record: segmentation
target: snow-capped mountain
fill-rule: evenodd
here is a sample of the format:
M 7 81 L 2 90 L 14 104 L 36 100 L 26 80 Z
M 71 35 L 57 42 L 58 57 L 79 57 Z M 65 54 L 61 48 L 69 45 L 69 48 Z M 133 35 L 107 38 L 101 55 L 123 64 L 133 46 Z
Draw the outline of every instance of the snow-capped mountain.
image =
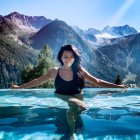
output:
M 89 28 L 89 29 L 84 31 L 77 26 L 73 27 L 73 28 L 78 34 L 80 36 L 86 41 L 90 44 L 91 44 L 96 48 L 100 46 L 108 45 L 112 45 L 114 43 L 116 44 L 117 41 L 112 41 L 113 38 L 121 38 L 122 41 L 123 37 L 128 36 L 132 34 L 136 34 L 138 33 L 134 28 L 129 26 L 130 25 L 125 25 L 123 26 L 119 26 L 113 27 L 107 26 L 101 31 L 97 30 L 93 28 Z M 119 42 L 119 39 L 118 40 Z
M 117 42 L 115 40 L 115 42 L 111 40 L 114 38 L 118 38 L 118 42 L 120 37 L 122 41 L 123 37 L 128 36 L 133 34 L 137 34 L 138 33 L 134 28 L 129 26 L 130 25 L 126 25 L 124 26 L 118 26 L 114 27 L 116 26 L 113 27 L 107 26 L 100 32 L 94 32 L 95 29 L 91 30 L 93 29 L 90 30 L 90 28 L 84 33 L 87 33 L 87 31 L 91 31 L 89 33 L 95 36 L 96 38 L 96 44 L 93 42 L 94 45 L 99 46 L 110 45 L 114 45 L 112 44 Z
M 103 34 L 101 35 L 106 34 L 111 34 L 109 35 L 117 37 L 126 36 L 132 34 L 137 34 L 138 33 L 134 28 L 129 26 L 130 25 L 126 25 L 124 26 L 118 26 L 114 27 L 116 26 L 113 27 L 107 26 L 102 30 L 100 34 Z

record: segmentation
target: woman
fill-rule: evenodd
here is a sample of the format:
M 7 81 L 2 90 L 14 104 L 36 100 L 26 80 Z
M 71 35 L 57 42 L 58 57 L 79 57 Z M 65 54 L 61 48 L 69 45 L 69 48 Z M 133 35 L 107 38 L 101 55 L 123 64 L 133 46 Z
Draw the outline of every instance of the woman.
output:
M 84 80 L 86 80 L 97 86 L 103 87 L 118 88 L 125 88 L 128 86 L 122 85 L 118 85 L 105 81 L 102 80 L 92 76 L 80 65 L 81 60 L 80 55 L 77 50 L 74 46 L 68 44 L 68 45 L 63 46 L 60 50 L 58 54 L 58 59 L 61 64 L 61 66 L 59 67 L 55 67 L 51 69 L 44 75 L 40 77 L 29 82 L 19 86 L 15 85 L 12 85 L 12 88 L 17 89 L 24 88 L 28 88 L 37 86 L 47 81 L 52 78 L 55 79 L 55 89 L 56 87 L 55 95 L 63 100 L 67 102 L 70 108 L 71 109 L 67 110 L 67 117 L 68 123 L 73 131 L 74 129 L 74 124 L 77 117 L 77 113 L 81 113 L 81 111 L 86 110 L 86 106 L 84 102 L 82 101 L 83 99 L 83 94 L 82 90 L 84 86 Z

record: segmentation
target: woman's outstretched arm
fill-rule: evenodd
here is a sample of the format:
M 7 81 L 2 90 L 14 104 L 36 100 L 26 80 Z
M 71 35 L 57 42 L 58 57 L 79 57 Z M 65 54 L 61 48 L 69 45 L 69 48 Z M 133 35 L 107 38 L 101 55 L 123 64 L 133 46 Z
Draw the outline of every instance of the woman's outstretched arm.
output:
M 110 88 L 128 88 L 128 86 L 124 85 L 119 85 L 108 82 L 97 78 L 93 76 L 87 71 L 83 68 L 81 68 L 81 70 L 85 79 L 92 83 L 96 86 Z
M 17 85 L 12 85 L 11 88 L 14 89 L 29 88 L 34 87 L 40 85 L 45 82 L 53 78 L 54 78 L 55 74 L 56 68 L 53 68 L 51 69 L 44 75 L 29 82 L 19 86 Z

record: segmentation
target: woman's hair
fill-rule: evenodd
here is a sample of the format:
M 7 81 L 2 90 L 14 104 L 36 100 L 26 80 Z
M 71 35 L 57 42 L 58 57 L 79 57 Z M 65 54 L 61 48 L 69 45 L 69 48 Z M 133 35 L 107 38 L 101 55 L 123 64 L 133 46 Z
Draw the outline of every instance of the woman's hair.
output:
M 62 66 L 63 66 L 62 58 L 61 60 L 64 51 L 71 51 L 73 54 L 75 59 L 73 64 L 72 65 L 73 74 L 76 78 L 78 83 L 80 84 L 80 86 L 81 90 L 84 86 L 84 78 L 80 70 L 81 68 L 81 64 L 80 66 L 81 62 L 81 58 L 80 54 L 77 49 L 77 48 L 69 44 L 62 46 L 59 52 L 57 57 Z

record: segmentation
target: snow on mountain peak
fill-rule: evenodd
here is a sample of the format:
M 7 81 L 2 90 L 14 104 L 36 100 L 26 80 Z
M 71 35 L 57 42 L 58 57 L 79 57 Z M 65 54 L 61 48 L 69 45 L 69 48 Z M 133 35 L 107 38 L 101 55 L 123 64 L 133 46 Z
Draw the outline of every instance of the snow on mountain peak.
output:
M 139 33 L 134 29 L 135 28 L 128 26 L 130 25 L 126 25 L 122 26 L 112 26 L 114 27 L 106 26 L 101 32 L 101 34 L 103 34 L 107 33 L 113 36 L 118 36 L 119 37 L 128 35 L 133 34 Z

